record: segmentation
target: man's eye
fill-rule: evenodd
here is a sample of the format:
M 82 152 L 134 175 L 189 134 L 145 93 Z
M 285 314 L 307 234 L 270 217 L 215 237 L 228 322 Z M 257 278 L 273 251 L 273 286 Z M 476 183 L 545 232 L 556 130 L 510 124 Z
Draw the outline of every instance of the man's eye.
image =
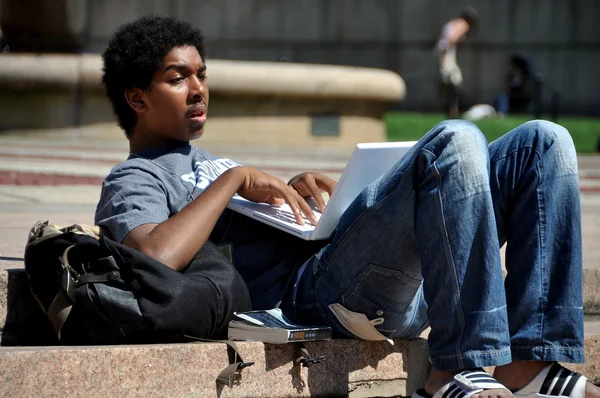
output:
M 182 77 L 177 77 L 173 79 L 172 78 L 171 83 L 175 84 L 179 83 L 185 79 Z
M 207 76 L 203 74 L 201 75 L 199 75 L 198 78 L 203 81 L 207 79 Z

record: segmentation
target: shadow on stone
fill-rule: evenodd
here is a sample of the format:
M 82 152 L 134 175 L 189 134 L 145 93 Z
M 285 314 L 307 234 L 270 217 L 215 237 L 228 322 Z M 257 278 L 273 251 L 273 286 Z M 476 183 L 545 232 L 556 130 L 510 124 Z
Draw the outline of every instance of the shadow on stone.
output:
M 340 383 L 349 385 L 360 384 L 372 378 L 372 373 L 376 371 L 384 377 L 394 376 L 393 380 L 400 381 L 413 391 L 415 387 L 420 388 L 424 382 L 424 378 L 427 374 L 429 365 L 423 353 L 426 348 L 425 340 L 417 339 L 409 341 L 397 340 L 394 345 L 384 342 L 372 342 L 353 340 L 336 339 L 325 342 L 316 342 L 306 343 L 306 347 L 312 356 L 326 355 L 326 361 L 308 366 L 305 371 L 302 366 L 294 362 L 292 346 L 265 345 L 265 371 L 271 371 L 283 366 L 289 366 L 289 385 L 300 395 L 310 390 L 311 395 L 326 396 L 334 395 L 340 391 Z M 396 356 L 399 361 L 391 361 L 396 364 L 402 363 L 401 369 L 387 369 L 389 361 L 382 362 L 387 356 Z M 379 363 L 386 363 L 381 369 Z M 281 383 L 288 383 L 285 379 Z
M 27 275 L 25 271 L 21 269 L 9 269 L 4 275 L 0 275 L 0 291 L 6 292 L 5 303 L 4 309 L 6 310 L 5 320 L 2 329 L 0 345 L 5 346 L 27 346 L 56 345 L 58 342 L 53 329 L 48 319 L 42 311 L 35 300 L 29 289 L 29 283 Z

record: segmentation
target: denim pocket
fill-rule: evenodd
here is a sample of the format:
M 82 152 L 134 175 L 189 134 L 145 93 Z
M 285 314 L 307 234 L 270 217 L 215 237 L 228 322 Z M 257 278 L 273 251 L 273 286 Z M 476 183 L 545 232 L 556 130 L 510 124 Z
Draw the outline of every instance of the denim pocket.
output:
M 341 304 L 352 311 L 363 313 L 370 319 L 383 318 L 384 322 L 376 327 L 380 332 L 389 337 L 402 336 L 407 329 L 414 329 L 413 321 L 416 320 L 414 312 L 419 310 L 419 306 L 412 305 L 422 281 L 410 277 L 401 271 L 380 266 L 370 263 L 357 277 L 342 296 L 340 300 Z M 422 320 L 417 321 L 422 324 Z

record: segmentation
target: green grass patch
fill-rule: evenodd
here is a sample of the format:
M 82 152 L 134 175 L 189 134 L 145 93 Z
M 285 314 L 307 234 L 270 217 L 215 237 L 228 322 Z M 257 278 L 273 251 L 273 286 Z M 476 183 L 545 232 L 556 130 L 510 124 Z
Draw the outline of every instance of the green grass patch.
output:
M 391 141 L 401 141 L 418 140 L 436 124 L 445 119 L 445 115 L 438 113 L 420 113 L 412 112 L 390 111 L 383 117 L 387 127 L 387 138 Z M 569 130 L 571 134 L 578 153 L 595 153 L 600 137 L 600 118 L 566 117 L 559 117 L 557 122 Z M 526 115 L 517 115 L 513 116 L 507 116 L 502 119 L 488 119 L 475 122 L 490 142 L 532 118 Z

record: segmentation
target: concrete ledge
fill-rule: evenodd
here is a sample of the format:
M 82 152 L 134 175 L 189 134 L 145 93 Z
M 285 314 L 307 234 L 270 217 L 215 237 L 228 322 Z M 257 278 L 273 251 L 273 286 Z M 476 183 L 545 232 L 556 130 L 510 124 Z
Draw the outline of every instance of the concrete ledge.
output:
M 397 340 L 393 346 L 387 343 L 350 340 L 337 340 L 307 344 L 312 355 L 326 355 L 327 361 L 309 368 L 303 368 L 293 364 L 292 347 L 285 345 L 264 345 L 260 343 L 238 343 L 244 360 L 256 362 L 254 366 L 244 370 L 242 383 L 231 390 L 215 384 L 215 378 L 227 364 L 226 347 L 222 344 L 182 344 L 84 347 L 58 347 L 51 327 L 29 292 L 28 279 L 23 269 L 0 271 L 0 325 L 4 325 L 1 336 L 0 363 L 0 396 L 43 396 L 48 394 L 70 396 L 119 396 L 131 394 L 157 396 L 234 396 L 239 397 L 262 396 L 345 396 L 360 397 L 408 395 L 424 383 L 429 364 L 427 357 L 425 339 L 416 339 L 411 341 Z
M 333 99 L 348 99 L 352 100 L 394 102 L 404 98 L 405 92 L 405 86 L 403 80 L 395 73 L 385 70 L 344 66 L 300 64 L 290 63 L 246 62 L 223 60 L 209 60 L 207 61 L 211 82 L 211 89 L 215 89 L 217 94 L 222 93 L 237 95 L 264 95 L 313 97 Z M 213 78 L 217 83 L 212 83 Z
M 343 99 L 350 100 L 392 102 L 402 100 L 405 95 L 404 81 L 396 73 L 386 70 L 345 66 L 243 61 L 208 59 L 207 63 L 211 94 L 222 95 L 232 95 L 322 98 L 332 100 Z M 102 62 L 99 54 L 1 54 L 0 59 L 0 86 L 5 90 L 75 89 L 94 90 L 102 90 L 101 81 Z
M 368 342 L 352 340 L 336 340 L 306 344 L 312 355 L 326 355 L 326 362 L 305 368 L 293 364 L 293 347 L 286 345 L 265 345 L 261 343 L 239 342 L 238 348 L 245 361 L 256 363 L 242 371 L 242 380 L 231 389 L 215 384 L 215 378 L 228 363 L 225 345 L 217 343 L 202 343 L 120 346 L 74 347 L 0 347 L 0 396 L 62 396 L 77 397 L 100 396 L 197 396 L 248 397 L 325 396 L 371 397 L 408 396 L 415 390 L 423 386 L 429 367 L 424 339 L 416 339 L 409 341 L 397 340 L 393 346 L 385 342 Z M 594 383 L 600 383 L 599 363 L 600 336 L 594 335 L 585 338 L 587 364 L 579 365 L 567 364 L 569 368 L 584 374 Z
M 311 355 L 326 355 L 326 361 L 306 368 L 293 364 L 293 348 L 288 345 L 265 345 L 261 343 L 239 342 L 238 348 L 245 361 L 251 361 L 256 363 L 242 371 L 242 381 L 231 389 L 215 383 L 216 376 L 228 364 L 226 346 L 218 343 L 198 343 L 159 345 L 79 347 L 54 347 L 0 348 L 0 396 L 60 396 L 77 397 L 100 396 L 131 396 L 135 390 L 135 396 L 212 396 L 231 397 L 340 396 L 368 396 L 406 396 L 422 386 L 429 370 L 424 339 L 410 341 L 397 340 L 393 346 L 386 342 L 363 342 L 352 340 L 336 340 L 306 344 Z
M 292 347 L 254 343 L 239 343 L 240 351 L 246 361 L 255 361 L 256 365 L 244 370 L 242 383 L 230 390 L 215 385 L 215 377 L 227 363 L 226 348 L 221 344 L 184 344 L 82 347 L 69 347 L 55 346 L 56 342 L 49 323 L 29 293 L 26 273 L 21 268 L 0 272 L 0 325 L 5 325 L 1 337 L 4 347 L 0 347 L 0 379 L 7 382 L 0 384 L 0 396 L 43 396 L 49 391 L 56 395 L 75 396 L 120 396 L 135 390 L 138 395 L 167 396 L 204 396 L 213 395 L 242 397 L 253 396 L 342 396 L 360 397 L 409 395 L 423 385 L 429 366 L 425 339 L 397 340 L 393 347 L 387 343 L 350 340 L 336 340 L 308 344 L 311 355 L 325 355 L 328 362 L 309 368 L 293 366 Z M 593 383 L 600 383 L 600 337 L 597 333 L 598 325 L 586 329 L 585 344 L 587 363 L 567 366 L 586 375 Z M 589 275 L 598 276 L 597 270 L 586 270 L 586 281 Z M 586 283 L 586 289 L 594 288 Z
M 382 115 L 392 103 L 402 100 L 405 95 L 405 85 L 400 76 L 390 71 L 368 68 L 342 66 L 218 60 L 208 59 L 210 98 L 207 128 L 211 136 L 224 143 L 284 145 L 296 146 L 353 148 L 356 143 L 387 140 Z M 10 54 L 0 54 L 0 130 L 21 129 L 48 129 L 64 127 L 79 127 L 97 123 L 111 122 L 116 126 L 114 114 L 101 85 L 101 59 L 99 54 Z

